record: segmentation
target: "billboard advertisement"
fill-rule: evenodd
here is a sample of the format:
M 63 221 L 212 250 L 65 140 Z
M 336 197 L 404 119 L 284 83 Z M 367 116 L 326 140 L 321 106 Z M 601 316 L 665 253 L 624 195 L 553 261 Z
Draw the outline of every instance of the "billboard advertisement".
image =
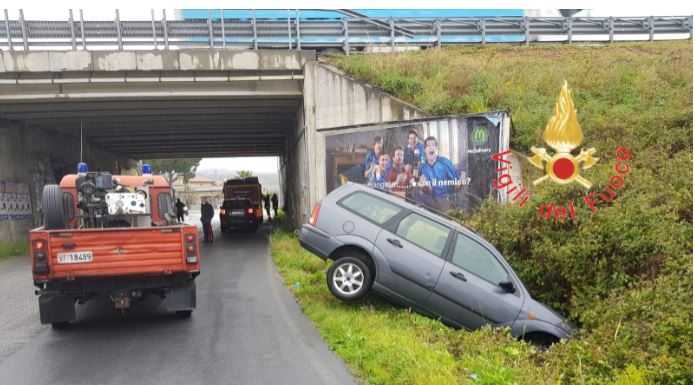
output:
M 339 128 L 325 131 L 326 145 L 326 187 L 328 192 L 349 181 L 363 184 L 404 197 L 417 203 L 439 210 L 458 209 L 468 211 L 477 208 L 482 201 L 492 195 L 497 199 L 497 192 L 490 186 L 496 175 L 497 162 L 491 159 L 491 155 L 509 147 L 509 118 L 505 112 L 488 112 L 478 114 L 440 117 Z

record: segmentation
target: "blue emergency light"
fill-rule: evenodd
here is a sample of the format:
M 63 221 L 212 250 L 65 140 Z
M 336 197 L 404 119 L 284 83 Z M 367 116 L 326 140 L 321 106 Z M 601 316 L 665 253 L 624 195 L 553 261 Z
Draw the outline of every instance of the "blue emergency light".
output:
M 88 167 L 87 163 L 83 162 L 79 162 L 77 166 L 77 173 L 79 174 L 83 174 L 88 172 Z
M 145 163 L 142 167 L 142 171 L 143 175 L 152 175 L 152 168 L 150 164 Z

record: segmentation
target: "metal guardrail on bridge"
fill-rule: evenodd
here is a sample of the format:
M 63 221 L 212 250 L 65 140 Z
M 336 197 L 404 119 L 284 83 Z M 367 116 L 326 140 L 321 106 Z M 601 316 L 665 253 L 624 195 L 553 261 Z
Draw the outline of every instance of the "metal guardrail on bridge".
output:
M 509 42 L 529 43 L 550 38 L 571 43 L 575 39 L 613 42 L 619 36 L 640 37 L 654 40 L 655 36 L 679 34 L 692 38 L 693 16 L 651 17 L 467 17 L 448 18 L 371 18 L 346 16 L 342 19 L 304 19 L 290 17 L 286 19 L 228 18 L 215 18 L 187 20 L 168 20 L 165 11 L 158 17 L 151 10 L 151 20 L 126 21 L 120 20 L 119 11 L 115 11 L 114 20 L 84 20 L 82 10 L 75 16 L 70 9 L 65 20 L 25 20 L 21 9 L 17 19 L 10 19 L 9 12 L 4 10 L 4 24 L 0 29 L 0 49 L 11 50 L 145 49 L 170 49 L 200 47 L 216 47 L 310 49 L 340 49 L 345 52 L 370 46 L 438 46 L 454 44 Z

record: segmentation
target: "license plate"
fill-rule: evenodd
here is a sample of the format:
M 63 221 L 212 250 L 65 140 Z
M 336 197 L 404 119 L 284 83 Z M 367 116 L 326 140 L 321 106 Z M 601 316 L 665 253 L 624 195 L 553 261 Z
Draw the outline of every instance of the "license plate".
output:
M 244 216 L 244 210 L 232 210 L 232 216 Z
M 93 253 L 90 251 L 76 251 L 78 252 L 58 253 L 58 263 L 64 264 L 88 263 L 93 261 Z

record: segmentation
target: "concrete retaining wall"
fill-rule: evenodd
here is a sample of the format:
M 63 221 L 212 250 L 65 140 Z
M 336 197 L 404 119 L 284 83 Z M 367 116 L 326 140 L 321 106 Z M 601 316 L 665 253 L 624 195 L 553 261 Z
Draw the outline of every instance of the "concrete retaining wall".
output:
M 425 116 L 424 112 L 416 107 L 394 97 L 367 83 L 351 78 L 334 67 L 318 62 L 307 62 L 304 68 L 304 87 L 303 124 L 299 124 L 297 133 L 299 137 L 294 148 L 300 163 L 305 166 L 301 171 L 305 174 L 303 178 L 297 178 L 293 186 L 288 186 L 294 194 L 301 198 L 301 207 L 296 218 L 297 223 L 306 223 L 314 203 L 326 195 L 325 146 L 325 138 L 320 129 L 351 125 L 377 123 L 398 120 L 406 120 Z M 292 183 L 292 179 L 288 178 L 288 183 Z

